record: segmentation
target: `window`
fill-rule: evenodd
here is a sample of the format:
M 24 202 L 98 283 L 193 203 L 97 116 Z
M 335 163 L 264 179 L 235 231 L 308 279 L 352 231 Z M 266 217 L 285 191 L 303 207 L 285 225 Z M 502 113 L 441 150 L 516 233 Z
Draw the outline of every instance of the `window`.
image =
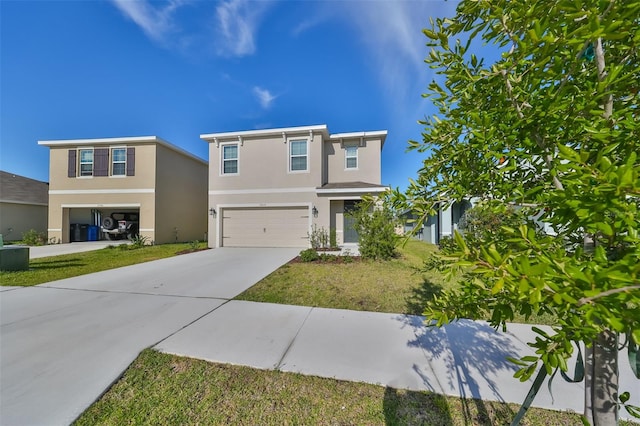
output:
M 112 160 L 111 163 L 111 176 L 126 176 L 126 148 L 113 148 L 111 152 L 111 156 Z
M 80 149 L 79 152 L 79 159 L 80 171 L 79 176 L 93 176 L 93 149 Z
M 238 144 L 230 144 L 222 146 L 222 175 L 231 174 L 238 174 Z
M 294 172 L 297 171 L 308 171 L 307 139 L 303 140 L 291 140 L 289 144 L 290 149 L 289 153 L 290 157 L 289 166 L 290 171 Z
M 353 145 L 351 146 L 345 146 L 345 169 L 358 169 L 358 155 L 357 146 Z

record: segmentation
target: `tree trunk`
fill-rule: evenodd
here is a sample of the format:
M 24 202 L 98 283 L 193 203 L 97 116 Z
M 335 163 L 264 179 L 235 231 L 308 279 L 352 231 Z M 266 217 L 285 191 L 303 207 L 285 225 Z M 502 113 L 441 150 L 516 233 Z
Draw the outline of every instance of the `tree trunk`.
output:
M 590 348 L 586 348 L 585 369 L 585 416 L 591 425 L 598 426 L 614 426 L 618 424 L 618 379 L 619 375 L 618 366 L 618 334 L 612 331 L 605 331 L 600 333 Z

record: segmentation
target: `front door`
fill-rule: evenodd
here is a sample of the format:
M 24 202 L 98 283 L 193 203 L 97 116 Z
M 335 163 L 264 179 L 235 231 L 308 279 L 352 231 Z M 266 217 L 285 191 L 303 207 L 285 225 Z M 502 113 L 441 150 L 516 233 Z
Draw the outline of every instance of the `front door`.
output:
M 359 240 L 358 234 L 354 228 L 354 220 L 351 216 L 350 213 L 356 209 L 357 207 L 358 200 L 344 200 L 344 207 L 343 242 L 346 243 L 357 243 Z

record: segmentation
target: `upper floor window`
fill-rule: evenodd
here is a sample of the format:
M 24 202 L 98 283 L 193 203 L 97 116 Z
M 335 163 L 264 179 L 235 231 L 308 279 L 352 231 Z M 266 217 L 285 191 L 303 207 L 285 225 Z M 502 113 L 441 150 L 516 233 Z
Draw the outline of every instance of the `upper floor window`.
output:
M 113 148 L 111 152 L 111 176 L 126 176 L 126 148 Z
M 345 169 L 358 169 L 358 147 L 355 145 L 345 146 Z
M 238 166 L 239 153 L 238 150 L 238 144 L 227 144 L 222 146 L 222 166 L 221 171 L 223 175 L 230 174 L 238 174 L 239 167 Z
M 289 143 L 289 170 L 293 172 L 300 171 L 308 171 L 308 142 L 307 138 L 302 140 L 291 140 Z
M 93 176 L 93 149 L 80 149 L 79 152 L 79 172 L 80 170 L 79 176 Z

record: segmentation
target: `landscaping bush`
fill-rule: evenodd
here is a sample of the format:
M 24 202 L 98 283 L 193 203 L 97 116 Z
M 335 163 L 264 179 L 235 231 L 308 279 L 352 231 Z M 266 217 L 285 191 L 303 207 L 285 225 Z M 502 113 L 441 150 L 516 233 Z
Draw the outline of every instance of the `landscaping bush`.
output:
M 332 248 L 336 248 L 338 247 L 337 242 L 336 228 L 330 228 L 329 241 L 330 247 Z
M 26 245 L 33 246 L 37 246 L 44 245 L 47 240 L 47 236 L 44 232 L 40 232 L 40 233 L 33 229 L 31 229 L 23 234 L 22 239 L 22 243 Z
M 329 243 L 329 234 L 327 230 L 323 227 L 319 228 L 314 224 L 312 228 L 312 232 L 308 236 L 311 245 L 313 249 L 327 248 Z
M 387 260 L 396 256 L 396 246 L 399 240 L 398 236 L 395 232 L 395 221 L 391 210 L 385 205 L 374 205 L 374 201 L 367 200 L 359 203 L 356 209 L 349 213 L 354 219 L 354 227 L 359 236 L 359 250 L 362 257 L 377 260 Z
M 318 260 L 320 256 L 318 254 L 315 249 L 311 248 L 307 249 L 300 252 L 300 260 L 303 262 L 312 262 Z

